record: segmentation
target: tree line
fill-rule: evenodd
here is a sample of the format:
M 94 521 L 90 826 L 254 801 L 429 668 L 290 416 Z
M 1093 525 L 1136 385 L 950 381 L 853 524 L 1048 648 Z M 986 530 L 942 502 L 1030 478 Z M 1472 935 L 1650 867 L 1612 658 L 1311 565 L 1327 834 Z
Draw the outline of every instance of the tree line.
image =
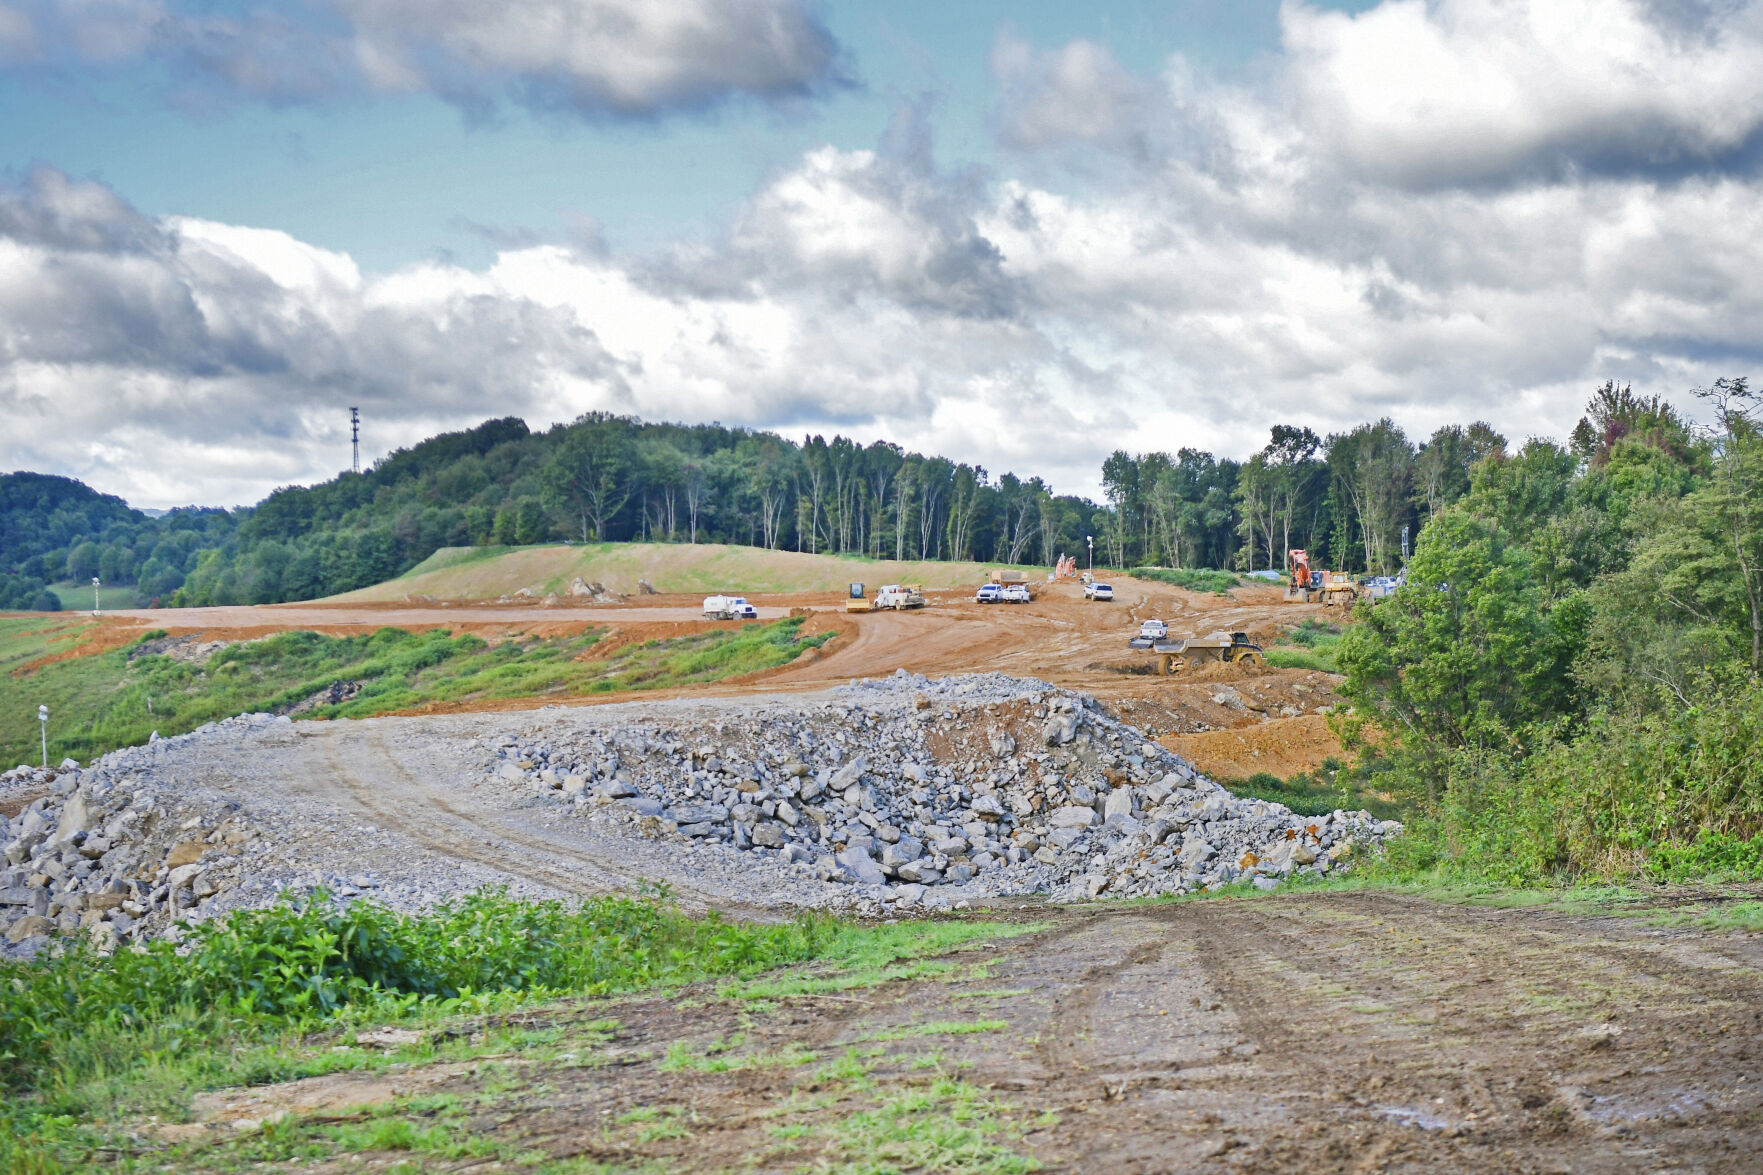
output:
M 253 508 L 230 511 L 189 509 L 152 519 L 68 479 L 12 473 L 0 485 L 17 502 L 0 542 L 0 565 L 14 582 L 0 581 L 0 607 L 44 606 L 46 584 L 101 574 L 107 583 L 136 583 L 143 599 L 169 605 L 280 602 L 350 591 L 400 574 L 443 546 L 632 541 L 705 542 L 902 559 L 972 560 L 1049 565 L 1061 553 L 1081 555 L 1093 537 L 1097 565 L 1282 569 L 1289 547 L 1307 548 L 1316 566 L 1390 573 L 1402 562 L 1402 542 L 1467 493 L 1476 464 L 1505 452 L 1506 440 L 1484 423 L 1445 427 L 1415 444 L 1388 418 L 1324 437 L 1298 425 L 1275 425 L 1264 448 L 1242 463 L 1199 450 L 1111 454 L 1101 468 L 1104 502 L 1058 492 L 1040 477 L 1004 473 L 891 444 L 809 435 L 799 443 L 774 434 L 717 425 L 654 423 L 596 412 L 536 433 L 517 417 L 493 420 L 394 452 L 361 474 L 346 473 L 318 485 L 281 487 Z M 1597 396 L 1623 395 L 1610 383 Z

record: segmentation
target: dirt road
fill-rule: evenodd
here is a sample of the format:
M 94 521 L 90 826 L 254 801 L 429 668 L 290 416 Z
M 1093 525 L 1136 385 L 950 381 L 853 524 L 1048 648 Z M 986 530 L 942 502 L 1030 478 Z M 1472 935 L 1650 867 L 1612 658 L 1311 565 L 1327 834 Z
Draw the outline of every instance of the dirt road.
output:
M 1056 1172 L 1735 1172 L 1753 1172 L 1763 1139 L 1763 950 L 1756 936 L 1656 929 L 1634 920 L 1456 906 L 1391 895 L 1334 893 L 1119 908 L 1017 912 L 1047 921 L 1039 932 L 951 958 L 952 971 L 836 994 L 781 996 L 757 1005 L 701 990 L 663 999 L 605 1000 L 521 1019 L 566 1057 L 410 1079 L 427 1094 L 481 1098 L 473 1128 L 509 1145 L 636 1170 L 810 1170 L 838 1155 L 873 1100 L 918 1092 L 934 1104 L 936 1081 L 955 1076 L 1000 1100 L 989 1125 L 1008 1147 Z M 583 1020 L 617 1025 L 597 1049 L 614 1064 L 581 1058 L 575 1033 Z M 246 1112 L 258 1116 L 285 1095 L 256 1090 Z
M 931 607 L 906 613 L 847 614 L 836 592 L 751 597 L 765 620 L 807 609 L 809 630 L 837 633 L 821 655 L 762 674 L 682 691 L 650 691 L 581 703 L 692 695 L 745 695 L 811 689 L 902 669 L 931 676 L 994 671 L 1034 677 L 1104 698 L 1130 712 L 1134 722 L 1155 735 L 1187 736 L 1179 751 L 1224 779 L 1269 769 L 1282 776 L 1312 768 L 1341 748 L 1315 720 L 1294 722 L 1334 701 L 1328 681 L 1306 671 L 1221 667 L 1176 679 L 1151 677 L 1152 657 L 1125 648 L 1143 619 L 1163 618 L 1177 636 L 1241 629 L 1268 645 L 1304 618 L 1340 619 L 1336 609 L 1286 602 L 1278 587 L 1246 586 L 1220 597 L 1117 576 L 1114 603 L 1086 602 L 1077 583 L 1043 584 L 1028 605 L 977 605 L 968 591 L 930 591 Z M 522 633 L 557 637 L 592 627 L 614 629 L 613 639 L 666 639 L 718 626 L 701 618 L 699 596 L 654 595 L 635 604 L 327 603 L 107 612 L 102 637 L 87 648 L 111 647 L 150 627 L 226 640 L 249 639 L 288 629 L 309 629 L 339 636 L 384 626 L 470 631 L 491 639 Z M 558 699 L 452 703 L 447 710 L 514 710 L 559 701 Z M 1207 732 L 1235 729 L 1238 736 L 1212 744 L 1203 737 Z

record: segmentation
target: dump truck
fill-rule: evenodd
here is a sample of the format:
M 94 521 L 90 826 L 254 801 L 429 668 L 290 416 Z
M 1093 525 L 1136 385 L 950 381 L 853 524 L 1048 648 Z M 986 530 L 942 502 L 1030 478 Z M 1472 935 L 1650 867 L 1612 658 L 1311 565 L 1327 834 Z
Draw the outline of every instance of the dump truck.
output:
M 1261 647 L 1250 639 L 1247 633 L 1218 631 L 1203 637 L 1178 638 L 1139 636 L 1129 640 L 1129 648 L 1151 652 L 1158 657 L 1158 673 L 1163 676 L 1175 673 L 1186 667 L 1197 668 L 1210 662 L 1265 664 L 1265 656 Z
M 897 585 L 885 585 L 878 589 L 872 605 L 876 609 L 904 610 L 925 607 L 925 599 L 919 585 Z
M 707 619 L 726 620 L 756 618 L 756 611 L 744 597 L 727 595 L 711 595 L 703 601 L 703 614 Z
M 989 582 L 1004 588 L 1019 586 L 1029 591 L 1031 600 L 1033 596 L 1033 587 L 1029 572 L 1011 569 L 996 569 L 991 572 Z
M 853 582 L 849 584 L 848 596 L 845 602 L 845 610 L 849 613 L 868 612 L 872 610 L 872 603 L 865 595 L 865 585 L 860 582 Z

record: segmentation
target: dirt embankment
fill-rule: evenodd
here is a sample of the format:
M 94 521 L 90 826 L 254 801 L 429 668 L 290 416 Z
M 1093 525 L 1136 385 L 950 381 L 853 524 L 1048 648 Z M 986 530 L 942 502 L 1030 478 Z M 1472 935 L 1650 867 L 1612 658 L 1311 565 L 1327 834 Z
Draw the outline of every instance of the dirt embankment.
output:
M 775 670 L 690 689 L 595 698 L 595 702 L 668 697 L 674 692 L 724 694 L 806 689 L 903 670 L 933 676 L 995 671 L 1036 678 L 1100 697 L 1154 736 L 1180 737 L 1179 751 L 1209 773 L 1229 779 L 1266 769 L 1285 776 L 1343 753 L 1314 716 L 1337 701 L 1328 674 L 1266 667 L 1217 666 L 1172 677 L 1153 676 L 1154 658 L 1126 647 L 1142 619 L 1163 618 L 1175 636 L 1241 630 L 1265 645 L 1306 617 L 1338 618 L 1334 609 L 1287 602 L 1276 587 L 1245 586 L 1221 596 L 1113 576 L 1118 595 L 1113 603 L 1087 602 L 1074 582 L 1038 586 L 1036 600 L 1026 605 L 975 604 L 970 588 L 928 590 L 929 607 L 909 612 L 845 613 L 842 590 L 750 595 L 765 620 L 807 611 L 806 632 L 836 632 L 824 650 Z M 601 649 L 684 635 L 719 625 L 702 619 L 698 594 L 661 594 L 623 605 L 581 602 L 488 604 L 331 602 L 251 607 L 143 610 L 109 613 L 73 654 L 116 647 L 151 627 L 213 640 L 252 639 L 293 628 L 347 636 L 387 625 L 416 630 L 439 627 L 496 640 L 517 636 L 563 636 L 594 628 L 608 630 Z M 521 709 L 560 701 L 547 698 L 454 705 L 448 709 Z

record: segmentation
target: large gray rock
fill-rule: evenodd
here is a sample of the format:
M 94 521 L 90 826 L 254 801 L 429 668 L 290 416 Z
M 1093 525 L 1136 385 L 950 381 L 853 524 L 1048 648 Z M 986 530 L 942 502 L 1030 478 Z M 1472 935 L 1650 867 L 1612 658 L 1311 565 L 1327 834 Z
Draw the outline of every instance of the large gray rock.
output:
M 1122 817 L 1131 817 L 1134 809 L 1134 800 L 1133 789 L 1129 787 L 1122 787 L 1116 789 L 1107 796 L 1104 805 L 1104 820 L 1110 820 Z
M 841 792 L 858 783 L 864 770 L 865 761 L 863 756 L 859 756 L 832 774 L 827 783 L 828 791 Z
M 763 821 L 755 825 L 751 836 L 752 842 L 756 847 L 773 848 L 781 848 L 784 843 L 783 829 L 778 824 L 767 821 Z
M 883 864 L 895 868 L 919 859 L 923 854 L 923 844 L 919 839 L 908 835 L 902 835 L 897 842 L 884 845 L 881 859 Z
M 941 880 L 942 875 L 931 858 L 923 858 L 918 861 L 906 863 L 896 868 L 896 877 L 902 881 L 912 883 L 934 884 Z
M 719 803 L 682 803 L 674 805 L 669 814 L 678 825 L 704 823 L 721 823 L 729 820 L 730 812 L 728 807 Z
M 1094 808 L 1084 805 L 1068 805 L 1055 810 L 1049 820 L 1050 827 L 1059 828 L 1086 828 L 1095 823 L 1097 817 Z
M 856 848 L 847 848 L 836 855 L 837 863 L 846 870 L 857 883 L 875 885 L 885 884 L 886 878 L 879 865 L 869 856 L 867 851 Z
M 1079 720 L 1075 712 L 1067 712 L 1051 715 L 1042 726 L 1042 739 L 1046 746 L 1057 746 L 1069 743 L 1075 738 Z

